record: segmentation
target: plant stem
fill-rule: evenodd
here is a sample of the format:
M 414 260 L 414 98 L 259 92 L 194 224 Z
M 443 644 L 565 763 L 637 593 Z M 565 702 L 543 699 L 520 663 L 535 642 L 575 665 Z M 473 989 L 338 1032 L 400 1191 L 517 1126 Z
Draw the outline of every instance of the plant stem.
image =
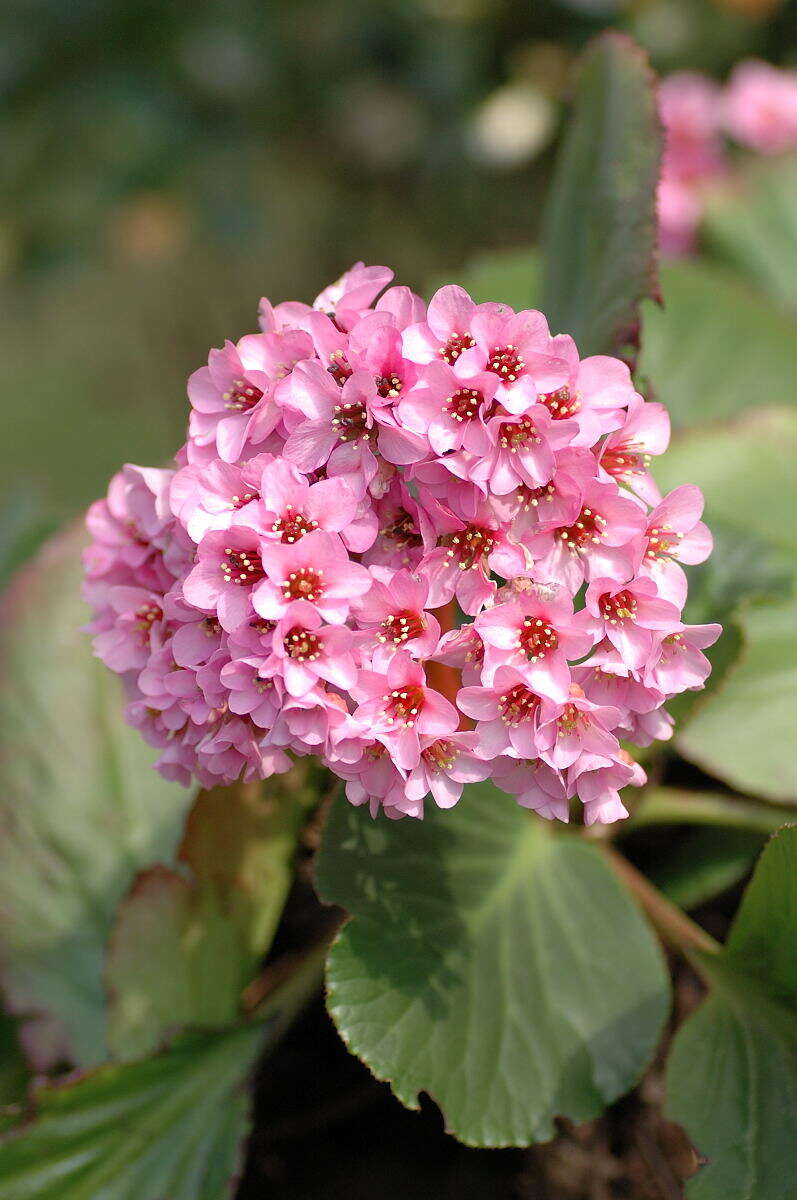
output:
M 692 951 L 711 954 L 719 952 L 721 946 L 715 939 L 668 899 L 640 872 L 622 855 L 611 846 L 601 844 L 600 849 L 606 860 L 624 885 L 628 887 L 665 943 L 687 955 Z

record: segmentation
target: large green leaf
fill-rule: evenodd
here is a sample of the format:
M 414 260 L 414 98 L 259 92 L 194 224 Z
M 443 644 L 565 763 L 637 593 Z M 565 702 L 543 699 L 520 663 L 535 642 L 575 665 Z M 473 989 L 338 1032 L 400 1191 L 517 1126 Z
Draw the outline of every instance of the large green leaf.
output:
M 718 685 L 696 708 L 689 722 L 675 741 L 682 754 L 704 770 L 739 790 L 780 802 L 797 803 L 797 757 L 794 750 L 797 737 L 797 597 L 783 601 L 759 604 L 742 610 L 738 618 L 743 640 L 741 656 Z
M 244 1079 L 258 1052 L 263 1034 L 259 1027 L 250 1027 L 226 1033 L 186 1035 L 161 1056 L 133 1064 L 106 1066 L 76 1083 L 39 1089 L 37 1099 L 40 1114 L 31 1126 L 10 1136 L 0 1148 L 0 1193 L 8 1200 L 146 1200 L 222 1200 L 234 1175 L 247 1125 Z
M 651 380 L 657 398 L 668 406 L 674 427 L 703 424 L 765 406 L 789 405 L 795 402 L 794 380 L 797 373 L 797 342 L 793 322 L 764 296 L 755 291 L 729 271 L 694 261 L 666 265 L 661 272 L 664 309 L 646 305 L 643 345 L 639 361 L 640 372 Z
M 253 1023 L 223 1032 L 185 1034 L 159 1056 L 132 1063 L 110 1065 L 59 1085 L 43 1086 L 35 1094 L 36 1115 L 29 1123 L 9 1134 L 0 1146 L 0 1194 L 4 1200 L 154 1200 L 223 1200 L 229 1196 L 248 1123 L 245 1084 L 261 1048 L 274 1044 L 319 983 L 324 956 L 318 948 L 307 954 L 277 991 L 267 998 Z
M 189 816 L 178 858 L 189 874 L 161 865 L 141 872 L 119 909 L 110 942 L 106 978 L 110 993 L 109 1042 L 115 1058 L 132 1059 L 154 1051 L 172 1032 L 183 1027 L 218 1028 L 235 1021 L 243 992 L 271 943 L 293 876 L 293 861 L 299 833 L 314 793 L 306 786 L 306 763 L 300 763 L 286 776 L 270 782 L 266 788 L 253 784 L 201 792 Z
M 640 301 L 657 293 L 655 266 L 656 229 L 655 197 L 662 143 L 652 75 L 644 52 L 623 34 L 607 33 L 597 39 L 584 57 L 572 121 L 558 160 L 544 224 L 542 307 L 555 331 L 571 333 L 582 355 L 612 353 L 637 334 Z
M 700 955 L 699 965 L 713 988 L 709 998 L 678 1032 L 671 1055 L 667 1079 L 667 1114 L 683 1124 L 708 1162 L 687 1187 L 691 1200 L 793 1200 L 797 1193 L 794 1174 L 794 1148 L 797 1143 L 797 958 L 793 952 L 797 933 L 797 828 L 791 827 L 776 834 L 765 850 L 743 900 L 724 951 L 718 956 Z
M 13 1011 L 32 1018 L 25 1040 L 40 1070 L 65 1059 L 83 1067 L 99 1063 L 107 1056 L 105 1001 L 102 973 L 105 944 L 115 910 L 138 868 L 173 855 L 189 794 L 152 771 L 153 753 L 122 719 L 123 699 L 116 679 L 92 656 L 89 638 L 80 630 L 88 616 L 79 596 L 82 532 L 76 531 L 52 542 L 17 577 L 0 605 L 0 891 L 2 979 Z
M 488 784 L 470 786 L 455 809 L 444 813 L 430 810 L 423 822 L 376 820 L 338 800 L 326 827 L 317 869 L 321 898 L 343 905 L 352 915 L 330 952 L 327 977 L 329 1009 L 347 1045 L 410 1107 L 417 1107 L 419 1091 L 427 1091 L 441 1107 L 448 1130 L 467 1143 L 486 1146 L 520 1145 L 553 1137 L 556 1114 L 587 1120 L 636 1082 L 652 1054 L 668 1007 L 668 984 L 658 947 L 639 912 L 594 847 L 573 836 L 559 836 Z
M 711 247 L 775 298 L 793 309 L 797 308 L 797 156 L 755 161 L 737 173 L 733 187 L 719 186 L 708 202 L 704 222 L 704 232 Z

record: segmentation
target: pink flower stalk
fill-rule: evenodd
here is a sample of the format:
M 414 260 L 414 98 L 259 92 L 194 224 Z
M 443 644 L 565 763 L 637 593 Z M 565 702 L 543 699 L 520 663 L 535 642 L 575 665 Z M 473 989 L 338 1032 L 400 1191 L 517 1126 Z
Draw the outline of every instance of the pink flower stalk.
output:
M 125 466 L 88 514 L 85 593 L 91 606 L 95 653 L 126 683 L 128 718 L 161 753 L 158 766 L 167 778 L 209 786 L 285 772 L 296 756 L 314 754 L 344 781 L 348 800 L 392 817 L 422 817 L 428 797 L 441 809 L 456 804 L 466 783 L 492 778 L 521 804 L 550 819 L 567 820 L 580 799 L 585 822 L 616 820 L 627 812 L 620 790 L 645 781 L 620 744 L 671 736 L 665 701 L 685 689 L 702 687 L 710 666 L 702 652 L 718 635 L 719 627 L 683 625 L 686 579 L 681 565 L 704 560 L 712 548 L 697 488 L 681 486 L 662 499 L 648 471 L 649 457 L 665 451 L 670 432 L 666 410 L 638 395 L 625 364 L 605 356 L 581 360 L 571 337 L 551 336 L 542 313 L 474 302 L 460 287 L 441 288 L 427 307 L 407 288 L 390 286 L 390 270 L 358 264 L 311 304 L 260 302 L 260 332 L 227 344 L 190 378 L 188 438 L 171 472 Z

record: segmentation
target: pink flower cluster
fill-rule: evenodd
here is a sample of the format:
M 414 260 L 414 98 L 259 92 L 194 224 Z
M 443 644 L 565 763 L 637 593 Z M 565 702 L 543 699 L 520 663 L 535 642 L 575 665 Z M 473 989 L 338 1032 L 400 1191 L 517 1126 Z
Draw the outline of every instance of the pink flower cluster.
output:
M 736 65 L 724 89 L 705 76 L 689 72 L 673 74 L 660 85 L 659 108 L 666 135 L 665 153 L 658 196 L 661 249 L 670 255 L 691 252 L 704 207 L 707 188 L 722 180 L 729 173 L 725 140 L 727 135 L 742 145 L 761 154 L 779 153 L 797 146 L 797 72 L 778 69 L 765 62 L 750 59 Z
M 315 754 L 344 781 L 349 800 L 397 815 L 421 816 L 429 793 L 441 808 L 456 804 L 465 783 L 490 777 L 525 806 L 566 821 L 572 797 L 581 797 L 587 823 L 626 816 L 618 789 L 646 778 L 621 744 L 671 736 L 664 702 L 679 691 L 702 687 L 710 666 L 700 651 L 716 639 L 720 627 L 683 624 L 686 578 L 680 564 L 705 560 L 711 547 L 698 488 L 684 485 L 662 499 L 648 470 L 649 457 L 666 449 L 670 427 L 663 405 L 642 400 L 624 363 L 611 357 L 580 358 L 570 336 L 550 334 L 542 313 L 474 302 L 459 286 L 442 287 L 427 306 L 406 287 L 389 287 L 391 271 L 357 264 L 313 304 L 260 302 L 260 332 L 218 349 L 189 379 L 189 437 L 172 471 L 125 466 L 90 512 L 85 584 L 97 655 L 126 681 L 129 719 L 162 752 L 158 766 L 167 777 L 208 786 L 284 772 L 295 755 Z

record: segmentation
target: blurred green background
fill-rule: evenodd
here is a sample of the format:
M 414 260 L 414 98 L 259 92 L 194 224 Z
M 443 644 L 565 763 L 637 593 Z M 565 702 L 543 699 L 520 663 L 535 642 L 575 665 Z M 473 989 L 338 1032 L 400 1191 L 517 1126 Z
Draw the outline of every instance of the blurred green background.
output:
M 690 65 L 723 76 L 737 57 L 758 54 L 783 62 L 795 40 L 797 7 L 766 0 L 569 0 L 270 0 L 196 4 L 139 0 L 6 0 L 0 12 L 0 69 L 3 184 L 0 212 L 0 279 L 3 313 L 0 353 L 5 436 L 0 444 L 0 562 L 6 572 L 42 534 L 103 491 L 108 477 L 124 460 L 157 463 L 179 443 L 186 414 L 184 380 L 212 346 L 253 328 L 259 296 L 309 298 L 357 258 L 392 264 L 401 280 L 423 290 L 430 280 L 456 276 L 473 255 L 533 240 L 576 54 L 591 35 L 608 24 L 630 30 L 663 72 Z

